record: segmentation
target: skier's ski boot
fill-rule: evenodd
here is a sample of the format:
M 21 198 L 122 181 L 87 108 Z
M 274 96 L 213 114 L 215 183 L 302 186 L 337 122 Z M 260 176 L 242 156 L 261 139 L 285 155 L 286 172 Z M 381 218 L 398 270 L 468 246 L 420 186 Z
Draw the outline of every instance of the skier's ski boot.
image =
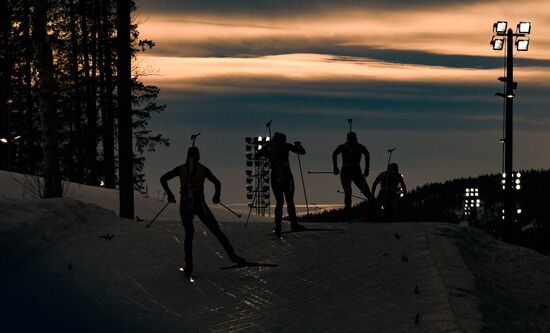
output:
M 183 272 L 188 281 L 192 281 L 191 273 L 192 273 L 193 268 L 193 264 L 186 263 L 185 268 L 184 267 Z
M 233 253 L 234 254 L 230 254 L 230 260 L 235 263 L 240 265 L 245 264 L 248 262 L 247 260 Z
M 281 224 L 277 224 L 276 222 L 274 229 L 273 227 L 272 231 L 277 238 L 282 238 L 282 229 Z

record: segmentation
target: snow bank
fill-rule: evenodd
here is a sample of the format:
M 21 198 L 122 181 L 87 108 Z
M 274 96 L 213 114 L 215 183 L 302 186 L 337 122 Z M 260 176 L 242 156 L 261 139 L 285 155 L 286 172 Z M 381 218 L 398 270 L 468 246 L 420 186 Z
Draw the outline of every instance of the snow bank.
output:
M 95 205 L 87 204 L 71 199 L 20 200 L 0 200 L 0 253 L 0 270 L 5 270 L 42 250 L 51 242 L 73 231 L 76 226 L 94 223 L 105 223 L 118 222 L 119 218 L 112 212 Z
M 64 185 L 64 197 L 73 199 L 88 203 L 94 204 L 114 212 L 118 214 L 119 208 L 119 195 L 118 190 L 109 189 L 101 187 L 84 185 L 76 183 L 66 182 Z M 36 191 L 40 179 L 30 176 L 22 174 L 0 171 L 0 199 L 38 199 Z M 135 213 L 136 219 L 149 220 L 153 218 L 162 208 L 166 203 L 166 201 L 159 201 L 152 197 L 147 197 L 136 191 L 134 195 Z M 209 202 L 212 194 L 207 192 L 207 201 L 213 213 L 220 222 L 245 220 L 248 213 L 248 207 L 244 205 L 224 203 L 229 207 L 244 217 L 240 219 L 219 205 L 215 205 Z M 178 204 L 170 204 L 159 218 L 163 220 L 180 220 Z M 271 218 L 255 216 L 253 213 L 249 221 L 262 222 L 272 221 Z M 174 183 L 172 185 L 173 191 L 179 186 Z M 222 190 L 222 201 L 223 199 L 223 188 Z

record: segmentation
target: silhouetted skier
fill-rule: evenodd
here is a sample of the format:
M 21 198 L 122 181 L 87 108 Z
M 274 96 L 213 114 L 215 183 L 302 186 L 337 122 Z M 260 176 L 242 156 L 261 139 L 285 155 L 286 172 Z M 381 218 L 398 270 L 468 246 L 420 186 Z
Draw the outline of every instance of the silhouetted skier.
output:
M 200 153 L 198 148 L 194 146 L 188 149 L 187 160 L 185 164 L 179 166 L 168 172 L 161 177 L 160 181 L 167 195 L 169 202 L 176 203 L 175 197 L 168 186 L 167 181 L 176 177 L 180 177 L 180 213 L 182 222 L 185 232 L 184 249 L 185 253 L 185 267 L 184 272 L 189 278 L 193 269 L 192 244 L 194 233 L 193 219 L 195 215 L 206 225 L 218 240 L 223 247 L 232 262 L 239 264 L 245 264 L 246 260 L 236 255 L 234 250 L 226 236 L 221 230 L 215 218 L 205 202 L 204 191 L 204 182 L 206 178 L 215 185 L 215 193 L 211 201 L 216 204 L 220 202 L 221 183 L 212 173 L 209 169 L 198 162 L 200 159 Z
M 293 177 L 290 167 L 289 160 L 289 152 L 293 152 L 301 155 L 305 155 L 305 150 L 299 141 L 293 145 L 286 142 L 286 135 L 282 133 L 276 132 L 271 140 L 258 151 L 257 157 L 263 156 L 270 160 L 271 172 L 271 185 L 276 200 L 275 215 L 275 227 L 274 231 L 276 235 L 280 237 L 282 225 L 283 208 L 285 197 L 287 204 L 287 209 L 290 220 L 291 230 L 296 231 L 306 230 L 306 228 L 297 223 L 296 211 L 293 197 L 295 188 Z
M 336 175 L 340 174 L 341 181 L 345 196 L 344 200 L 346 216 L 349 222 L 352 218 L 351 213 L 351 203 L 352 191 L 351 182 L 355 183 L 362 193 L 370 202 L 374 202 L 374 197 L 365 179 L 369 175 L 370 155 L 365 146 L 359 143 L 355 132 L 349 132 L 347 135 L 347 142 L 338 146 L 332 154 L 333 166 L 333 173 Z M 365 167 L 363 173 L 361 170 L 360 163 L 362 154 L 365 156 Z M 341 172 L 338 168 L 338 163 L 337 159 L 339 154 L 342 154 L 342 165 Z
M 399 193 L 401 188 L 403 194 L 407 194 L 406 186 L 403 178 L 399 171 L 397 163 L 390 163 L 387 170 L 379 174 L 372 185 L 372 190 L 374 194 L 379 183 L 381 185 L 377 200 L 382 208 L 382 216 L 385 221 L 391 221 L 395 212 Z

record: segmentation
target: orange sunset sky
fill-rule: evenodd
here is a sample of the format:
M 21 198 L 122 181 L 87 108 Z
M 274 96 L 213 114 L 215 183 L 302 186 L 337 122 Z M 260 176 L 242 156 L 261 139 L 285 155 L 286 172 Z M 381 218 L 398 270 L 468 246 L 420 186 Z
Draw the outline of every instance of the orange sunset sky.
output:
M 503 52 L 494 52 L 489 44 L 494 21 L 504 20 L 514 29 L 519 20 L 533 23 L 529 52 L 515 52 L 515 80 L 519 82 L 515 104 L 515 165 L 517 169 L 548 168 L 550 160 L 544 149 L 550 138 L 550 24 L 550 7 L 546 1 L 353 1 L 211 1 L 139 0 L 136 20 L 140 27 L 140 38 L 152 39 L 157 47 L 140 55 L 134 63 L 135 72 L 148 73 L 143 81 L 161 87 L 161 102 L 167 104 L 167 111 L 152 120 L 152 128 L 170 137 L 173 145 L 148 155 L 146 170 L 149 188 L 156 193 L 160 174 L 183 162 L 191 133 L 203 132 L 198 141 L 203 160 L 222 180 L 226 202 L 245 203 L 245 167 L 244 136 L 266 135 L 265 123 L 273 117 L 273 129 L 285 132 L 290 141 L 301 140 L 307 152 L 302 161 L 305 170 L 331 170 L 330 156 L 335 147 L 345 140 L 348 118 L 353 118 L 353 128 L 371 153 L 371 181 L 386 166 L 388 147 L 397 147 L 394 155 L 410 187 L 426 183 L 501 171 L 502 101 L 493 94 L 504 89 L 496 77 L 503 76 Z M 342 200 L 336 191 L 340 187 L 338 177 L 305 175 L 310 202 L 331 203 Z M 291 159 L 296 181 L 299 177 L 296 160 Z M 296 202 L 303 200 L 301 189 L 297 189 Z

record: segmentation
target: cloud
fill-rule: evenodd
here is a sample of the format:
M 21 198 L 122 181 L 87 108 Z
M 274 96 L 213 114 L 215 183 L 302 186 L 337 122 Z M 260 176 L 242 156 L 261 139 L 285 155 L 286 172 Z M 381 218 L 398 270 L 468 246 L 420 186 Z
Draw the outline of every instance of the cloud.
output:
M 550 27 L 538 23 L 550 20 L 550 12 L 540 11 L 545 2 L 537 0 L 526 3 L 512 3 L 505 6 L 498 2 L 463 5 L 452 4 L 429 9 L 407 7 L 398 9 L 354 10 L 344 6 L 335 11 L 326 11 L 315 14 L 303 13 L 299 16 L 273 16 L 268 18 L 261 16 L 229 16 L 212 13 L 200 15 L 185 11 L 168 14 L 145 14 L 140 29 L 144 36 L 154 39 L 158 44 L 157 50 L 164 55 L 233 57 L 246 55 L 251 57 L 289 53 L 319 53 L 346 56 L 372 56 L 378 49 L 380 55 L 388 56 L 401 50 L 398 61 L 419 55 L 444 55 L 458 58 L 448 58 L 455 67 L 461 56 L 488 57 L 499 57 L 499 53 L 494 53 L 489 46 L 492 25 L 496 19 L 508 19 L 512 28 L 513 23 L 527 19 L 533 22 L 532 43 L 530 51 L 518 58 L 527 57 L 547 61 L 550 50 Z M 466 63 L 471 63 L 473 59 L 464 58 Z
M 419 8 L 442 7 L 441 1 L 435 0 L 394 0 L 390 1 L 384 0 L 344 0 L 338 1 L 326 0 L 306 1 L 284 0 L 235 0 L 231 1 L 223 0 L 211 0 L 207 1 L 201 0 L 140 0 L 139 7 L 148 12 L 169 12 L 180 11 L 194 14 L 243 15 L 265 16 L 282 15 L 289 16 L 300 15 L 331 11 L 340 11 L 347 8 L 370 10 L 377 10 L 381 9 L 392 10 L 399 10 L 413 8 Z M 455 4 L 471 4 L 488 2 L 490 1 L 470 0 L 447 0 L 444 5 Z

